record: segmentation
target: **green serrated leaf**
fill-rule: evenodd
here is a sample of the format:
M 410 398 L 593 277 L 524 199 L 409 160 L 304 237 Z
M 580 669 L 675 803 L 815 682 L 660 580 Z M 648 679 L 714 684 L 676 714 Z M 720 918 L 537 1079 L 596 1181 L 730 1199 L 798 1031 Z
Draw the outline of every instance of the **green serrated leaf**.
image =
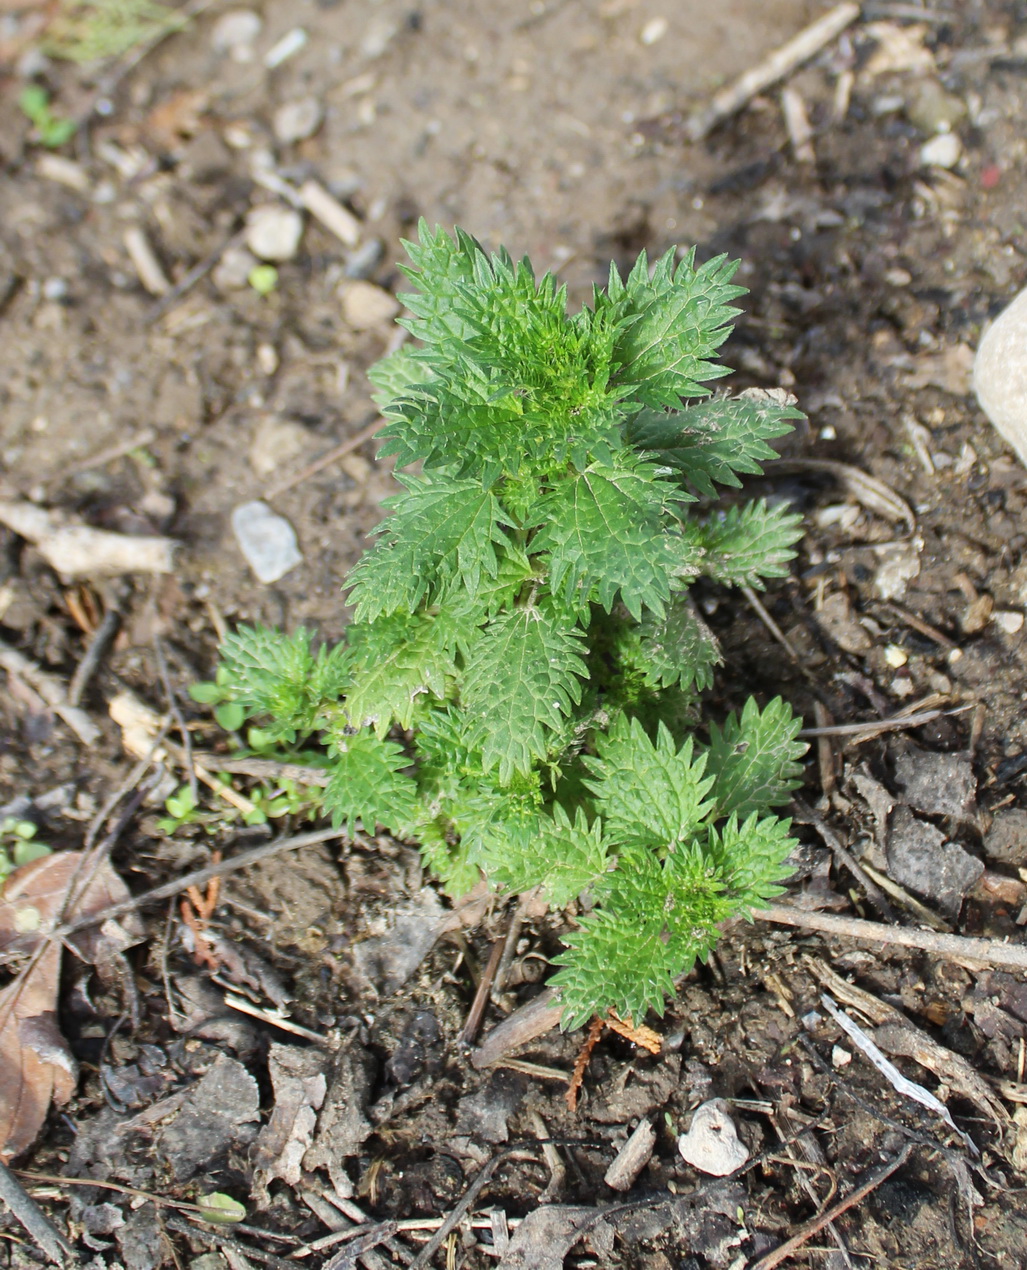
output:
M 434 613 L 407 614 L 401 613 L 379 618 L 371 624 L 353 624 L 349 633 L 351 651 L 350 672 L 353 682 L 346 696 L 346 711 L 353 726 L 373 725 L 379 736 L 385 736 L 394 722 L 409 729 L 420 697 L 429 693 L 440 699 L 446 695 L 448 685 L 457 674 L 456 655 L 466 645 L 474 629 L 463 607 L 455 602 Z
M 696 268 L 694 249 L 674 268 L 675 252 L 672 248 L 650 268 L 644 251 L 625 282 L 613 268 L 607 293 L 621 326 L 613 354 L 620 367 L 614 380 L 640 405 L 656 409 L 679 407 L 682 398 L 707 395 L 703 382 L 729 373 L 728 369 L 709 360 L 729 334 L 733 318 L 740 312 L 729 304 L 746 290 L 730 283 L 739 263 L 719 256 Z
M 412 612 L 424 598 L 437 598 L 448 584 L 456 580 L 473 595 L 483 576 L 494 577 L 498 569 L 497 548 L 508 542 L 501 526 L 508 521 L 495 494 L 475 481 L 428 477 L 399 477 L 407 492 L 387 501 L 393 513 L 385 523 L 381 541 L 365 556 L 349 576 L 350 601 L 356 608 L 356 621 L 364 624 L 398 611 Z
M 781 698 L 775 698 L 761 711 L 754 699 L 749 698 L 740 717 L 731 715 L 722 726 L 710 723 L 711 742 L 707 752 L 707 771 L 715 778 L 714 792 L 718 818 L 734 814 L 741 819 L 787 802 L 791 791 L 801 782 L 802 769 L 798 760 L 806 753 L 807 745 L 796 738 L 803 722 Z
M 486 626 L 468 650 L 462 694 L 463 703 L 475 727 L 475 742 L 480 745 L 485 769 L 499 768 L 501 781 L 508 782 L 515 772 L 529 772 L 533 761 L 545 758 L 554 733 L 560 732 L 581 694 L 581 681 L 589 675 L 581 655 L 584 650 L 581 630 L 560 617 L 550 604 L 544 603 L 501 614 Z
M 794 545 L 802 536 L 802 517 L 785 505 L 771 507 L 761 500 L 729 509 L 723 516 L 709 520 L 703 528 L 704 555 L 700 565 L 702 572 L 722 583 L 762 588 L 766 578 L 787 576 L 789 563 L 795 556 Z
M 398 834 L 417 817 L 417 788 L 414 780 L 403 772 L 410 762 L 399 744 L 379 738 L 372 732 L 362 731 L 351 735 L 335 735 L 331 745 L 334 763 L 331 779 L 324 791 L 323 806 L 335 826 L 346 825 L 346 831 L 351 837 L 358 819 L 368 830 L 377 823 Z
M 610 836 L 622 841 L 644 843 L 664 854 L 693 839 L 700 824 L 715 805 L 706 798 L 714 783 L 713 778 L 705 775 L 706 759 L 704 755 L 693 756 L 694 745 L 691 737 L 679 749 L 668 729 L 660 722 L 654 744 L 638 720 L 620 716 L 607 734 L 596 737 L 597 756 L 584 759 L 593 777 L 585 782 L 593 794 Z
M 550 570 L 552 590 L 576 604 L 594 591 L 597 601 L 609 612 L 618 595 L 637 621 L 645 607 L 661 616 L 670 597 L 670 580 L 675 561 L 674 547 L 663 519 L 675 492 L 647 465 L 624 457 L 616 464 L 595 464 L 560 481 L 539 506 L 535 520 L 541 527 L 532 544 L 532 551 L 545 555 Z
M 712 686 L 714 668 L 722 663 L 722 658 L 716 638 L 687 596 L 679 594 L 673 597 L 665 615 L 661 618 L 646 614 L 636 629 L 627 634 L 634 655 L 632 661 L 642 669 L 647 685 L 662 688 L 680 687 L 701 692 Z
M 738 474 L 761 474 L 763 462 L 776 458 L 776 451 L 766 442 L 792 430 L 794 421 L 806 418 L 801 412 L 768 391 L 750 390 L 735 398 L 717 398 L 692 404 L 686 409 L 669 412 L 649 409 L 641 411 L 629 424 L 627 434 L 632 444 L 644 451 L 652 451 L 659 460 L 677 469 L 683 481 L 707 498 L 716 497 L 715 483 L 736 487 L 742 486 Z

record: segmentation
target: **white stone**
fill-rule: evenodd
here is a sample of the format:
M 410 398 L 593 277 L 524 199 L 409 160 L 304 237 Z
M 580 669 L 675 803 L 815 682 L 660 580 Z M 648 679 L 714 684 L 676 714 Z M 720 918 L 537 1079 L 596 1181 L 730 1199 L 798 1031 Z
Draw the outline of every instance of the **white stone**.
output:
M 306 97 L 284 103 L 275 111 L 273 119 L 273 130 L 277 141 L 283 145 L 289 145 L 310 137 L 317 131 L 323 119 L 323 110 L 320 102 L 315 97 Z
M 278 204 L 264 204 L 254 208 L 248 213 L 245 234 L 246 244 L 254 255 L 265 261 L 282 262 L 292 259 L 297 254 L 303 230 L 303 219 L 300 213 L 294 209 Z
M 260 34 L 263 24 L 259 15 L 251 10 L 232 10 L 222 15 L 215 24 L 211 36 L 212 47 L 219 52 L 226 52 L 241 46 L 252 45 Z
M 310 434 L 306 428 L 296 422 L 269 416 L 260 420 L 255 429 L 249 451 L 249 459 L 254 472 L 261 478 L 267 478 L 304 451 L 310 441 Z
M 211 276 L 215 286 L 221 291 L 238 290 L 247 286 L 250 273 L 259 263 L 256 257 L 249 250 L 242 246 L 234 246 L 226 249 Z
M 302 561 L 295 532 L 289 522 L 275 513 L 267 503 L 256 500 L 239 505 L 233 510 L 231 518 L 232 529 L 240 549 L 258 580 L 266 585 L 277 581 Z
M 340 289 L 343 315 L 348 325 L 355 330 L 365 330 L 384 325 L 393 320 L 400 312 L 401 306 L 391 293 L 367 281 L 355 280 L 345 282 Z
M 647 46 L 653 45 L 665 36 L 669 28 L 669 23 L 665 17 L 659 16 L 651 19 L 644 25 L 640 33 L 640 42 Z
M 734 1124 L 728 1114 L 723 1100 L 715 1099 L 702 1104 L 695 1112 L 689 1131 L 678 1138 L 678 1150 L 684 1160 L 703 1173 L 720 1177 L 731 1173 L 744 1165 L 749 1159 L 749 1151 L 739 1139 Z
M 1021 292 L 984 333 L 977 351 L 973 367 L 973 386 L 980 406 L 1002 437 L 1009 443 L 1023 464 L 1027 465 L 1027 289 Z
M 962 148 L 959 138 L 953 133 L 940 133 L 922 145 L 920 151 L 920 161 L 923 166 L 950 169 L 956 166 L 962 153 Z
M 997 610 L 992 615 L 993 622 L 1005 633 L 1010 635 L 1019 633 L 1023 628 L 1025 620 L 1024 614 L 1013 610 Z

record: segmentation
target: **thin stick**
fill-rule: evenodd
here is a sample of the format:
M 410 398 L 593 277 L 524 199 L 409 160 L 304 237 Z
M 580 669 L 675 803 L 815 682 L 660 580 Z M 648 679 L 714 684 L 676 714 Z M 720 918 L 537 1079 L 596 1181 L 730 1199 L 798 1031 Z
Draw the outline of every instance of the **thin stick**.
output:
M 122 615 L 117 606 L 111 606 L 107 611 L 92 637 L 81 660 L 75 670 L 69 683 L 67 695 L 68 705 L 74 708 L 78 707 L 84 692 L 120 628 Z
M 839 937 L 866 940 L 882 944 L 913 948 L 940 956 L 979 962 L 991 966 L 1005 966 L 1027 971 L 1027 945 L 1006 943 L 996 940 L 939 933 L 905 927 L 887 926 L 881 923 L 798 909 L 789 905 L 771 904 L 765 908 L 753 911 L 753 916 L 764 921 L 805 929 Z
M 188 783 L 194 807 L 199 804 L 199 793 L 197 779 L 196 763 L 194 759 L 190 734 L 178 703 L 174 688 L 171 682 L 162 643 L 159 636 L 155 634 L 153 638 L 153 644 L 158 666 L 158 670 L 166 698 L 169 712 L 174 720 L 181 739 L 185 758 L 185 765 Z
M 411 1264 L 410 1270 L 425 1270 L 438 1250 L 474 1204 L 480 1194 L 500 1165 L 512 1152 L 512 1148 L 508 1148 L 495 1156 L 484 1166 L 465 1192 L 462 1198 L 446 1217 L 435 1233 Z
M 887 922 L 894 923 L 897 919 L 895 912 L 881 889 L 871 878 L 822 817 L 815 810 L 796 800 L 796 806 L 799 816 L 813 825 L 824 842 L 839 862 L 853 875 L 863 888 L 868 899 Z
M 99 728 L 85 712 L 70 703 L 64 686 L 59 679 L 51 675 L 5 642 L 0 641 L 0 668 L 22 679 L 40 695 L 48 706 L 62 719 L 84 745 L 92 747 L 102 736 Z
M 266 759 L 249 758 L 239 759 L 226 758 L 208 753 L 198 753 L 194 757 L 204 768 L 279 782 L 287 780 L 310 786 L 325 786 L 331 781 L 331 773 L 321 768 Z
M 782 646 L 794 662 L 799 663 L 800 659 L 796 651 L 784 633 L 750 586 L 744 586 L 740 588 L 747 601 L 773 636 Z
M 458 1038 L 459 1043 L 465 1045 L 473 1044 L 479 1030 L 484 1012 L 502 955 L 505 941 L 497 939 L 493 944 L 487 964 L 478 984 L 467 1018 Z
M 814 56 L 857 19 L 860 13 L 860 4 L 851 2 L 839 4 L 715 95 L 707 106 L 693 113 L 684 125 L 685 136 L 692 141 L 702 140 L 718 125 L 742 109 L 752 98 L 783 79 L 791 72 Z
M 798 734 L 801 738 L 806 739 L 823 736 L 861 736 L 868 739 L 878 733 L 916 727 L 941 717 L 952 717 L 974 708 L 977 703 L 970 703 L 950 710 L 932 709 L 913 714 L 897 714 L 886 719 L 861 723 L 834 725 L 826 727 L 802 729 Z
M 67 1240 L 51 1223 L 33 1199 L 27 1194 L 14 1174 L 4 1164 L 0 1162 L 0 1198 L 50 1260 L 58 1265 L 64 1265 L 66 1261 L 77 1262 L 75 1250 Z
M 322 829 L 274 841 L 188 873 L 183 876 L 86 917 L 56 928 L 50 938 L 63 938 L 80 930 L 97 925 L 149 904 L 174 897 L 191 885 L 200 886 L 212 879 L 253 865 L 279 853 L 346 837 L 341 829 Z
M 162 318 L 200 281 L 217 265 L 221 258 L 229 248 L 241 244 L 245 236 L 244 232 L 234 231 L 221 241 L 219 245 L 204 258 L 198 262 L 153 305 L 143 321 L 146 326 L 151 326 Z
M 249 1244 L 244 1244 L 215 1230 L 205 1228 L 178 1217 L 168 1216 L 164 1222 L 169 1228 L 217 1247 L 231 1249 L 243 1257 L 253 1259 L 271 1267 L 275 1270 L 295 1270 L 295 1263 L 266 1252 Z
M 490 998 L 495 1002 L 503 989 L 515 955 L 517 944 L 527 913 L 537 898 L 540 887 L 536 887 L 522 895 L 519 900 L 506 935 Z
M 377 433 L 386 422 L 385 418 L 379 417 L 351 437 L 338 445 L 297 473 L 265 489 L 265 497 L 271 499 L 302 483 L 327 467 L 331 466 L 369 440 Z
M 793 1236 L 754 1265 L 751 1270 L 772 1270 L 790 1257 L 810 1238 L 860 1202 L 904 1164 L 912 1148 L 907 1142 L 894 1159 L 871 1175 L 866 1181 L 825 1212 L 805 1224 Z

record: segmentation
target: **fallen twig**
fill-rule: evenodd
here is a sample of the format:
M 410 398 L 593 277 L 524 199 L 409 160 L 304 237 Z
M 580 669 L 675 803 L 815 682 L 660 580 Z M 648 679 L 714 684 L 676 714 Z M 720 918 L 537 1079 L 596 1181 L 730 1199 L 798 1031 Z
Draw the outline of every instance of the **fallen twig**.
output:
M 796 800 L 796 807 L 799 819 L 813 825 L 819 835 L 839 863 L 845 867 L 861 885 L 868 899 L 887 922 L 896 922 L 896 915 L 882 890 L 845 846 L 837 834 L 815 810 Z
M 102 734 L 100 729 L 85 712 L 72 704 L 61 681 L 44 670 L 15 649 L 0 640 L 0 667 L 25 681 L 67 725 L 84 745 L 91 746 L 99 740 Z
M 0 1199 L 17 1219 L 49 1259 L 56 1264 L 64 1265 L 66 1261 L 77 1262 L 75 1250 L 67 1240 L 51 1223 L 33 1199 L 27 1194 L 14 1174 L 6 1165 L 0 1162 Z
M 107 610 L 92 636 L 84 654 L 70 680 L 67 695 L 68 705 L 73 708 L 78 707 L 85 690 L 121 626 L 122 614 L 115 605 Z
M 490 997 L 492 987 L 505 945 L 505 940 L 497 939 L 493 944 L 487 964 L 481 976 L 467 1017 L 458 1039 L 460 1044 L 467 1045 L 473 1044 L 479 1029 L 486 1005 Z
M 900 712 L 886 719 L 863 722 L 802 729 L 798 734 L 803 739 L 826 736 L 858 736 L 868 739 L 881 732 L 893 731 L 920 726 L 941 717 L 951 717 L 975 708 L 976 703 L 970 703 L 947 710 L 937 708 L 911 713 Z
M 914 948 L 943 957 L 978 962 L 991 966 L 1005 966 L 1022 970 L 1027 969 L 1027 945 L 1005 943 L 998 940 L 939 933 L 799 909 L 788 905 L 773 904 L 754 911 L 753 916 L 764 921 L 815 931 L 834 936 L 866 940 L 882 944 Z
M 276 840 L 214 864 L 193 871 L 178 878 L 79 920 L 56 928 L 50 938 L 61 939 L 87 927 L 94 926 L 154 902 L 175 897 L 188 886 L 200 886 L 212 879 L 253 865 L 278 853 L 345 837 L 343 830 L 327 828 Z
M 684 133 L 690 141 L 701 141 L 718 125 L 739 111 L 757 95 L 781 80 L 815 55 L 857 19 L 860 13 L 860 5 L 851 1 L 840 4 L 769 55 L 715 95 L 708 105 L 694 112 L 685 122 Z
M 355 434 L 332 449 L 294 475 L 276 483 L 265 490 L 265 498 L 270 499 L 302 483 L 324 469 L 334 464 L 372 438 L 386 424 L 384 418 L 378 417 Z
M 784 1243 L 753 1265 L 752 1270 L 772 1270 L 790 1257 L 810 1238 L 864 1199 L 906 1162 L 912 1148 L 907 1142 L 892 1161 L 875 1172 L 863 1183 L 825 1212 L 809 1221 Z

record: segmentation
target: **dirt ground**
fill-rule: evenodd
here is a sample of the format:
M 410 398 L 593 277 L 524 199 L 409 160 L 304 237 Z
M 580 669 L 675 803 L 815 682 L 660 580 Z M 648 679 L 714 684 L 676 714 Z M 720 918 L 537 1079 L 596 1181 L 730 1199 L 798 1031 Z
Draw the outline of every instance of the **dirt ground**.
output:
M 869 724 L 912 706 L 920 725 L 832 736 L 812 748 L 796 820 L 803 847 L 788 899 L 807 909 L 1022 942 L 1027 903 L 1026 476 L 974 403 L 968 371 L 983 326 L 1027 280 L 1027 6 L 1020 0 L 873 3 L 807 63 L 698 143 L 689 139 L 689 112 L 831 7 L 816 0 L 544 0 L 522 5 L 470 0 L 272 0 L 257 9 L 207 4 L 185 31 L 97 68 L 42 56 L 39 29 L 50 10 L 0 0 L 0 500 L 52 509 L 96 528 L 177 540 L 171 573 L 61 577 L 25 532 L 0 527 L 0 635 L 3 645 L 67 686 L 106 611 L 121 619 L 79 702 L 98 739 L 77 736 L 33 673 L 7 659 L 0 713 L 0 816 L 32 819 L 48 844 L 72 851 L 114 829 L 112 864 L 133 893 L 268 840 L 266 827 L 162 830 L 163 799 L 186 779 L 177 730 L 183 712 L 202 751 L 224 740 L 184 688 L 212 671 L 219 629 L 254 618 L 337 638 L 348 617 L 338 589 L 393 486 L 370 441 L 311 471 L 376 418 L 364 372 L 390 345 L 402 246 L 421 215 L 556 270 L 579 302 L 609 267 L 678 244 L 740 257 L 746 312 L 723 351 L 736 387 L 788 387 L 810 419 L 784 446 L 785 463 L 748 489 L 794 500 L 808 521 L 793 575 L 764 598 L 779 638 L 740 596 L 708 588 L 700 598 L 726 656 L 710 708 L 782 694 L 810 724 Z M 82 1076 L 21 1165 L 52 1180 L 21 1179 L 89 1266 L 244 1268 L 424 1265 L 427 1239 L 464 1199 L 467 1205 L 431 1265 L 518 1267 L 1018 1267 L 1027 1263 L 1027 997 L 1022 972 L 756 923 L 730 932 L 658 1020 L 658 1056 L 608 1032 L 594 1051 L 575 1114 L 563 1095 L 583 1038 L 550 1030 L 494 1067 L 476 1070 L 461 1039 L 478 972 L 510 930 L 512 907 L 468 908 L 452 923 L 409 846 L 371 837 L 309 846 L 224 878 L 203 944 L 169 901 L 145 908 L 130 951 L 89 966 L 69 950 L 56 1012 Z M 288 208 L 314 180 L 348 213 L 348 243 L 309 213 L 269 295 L 252 288 L 243 243 L 253 208 Z M 271 585 L 256 580 L 232 532 L 232 509 L 261 497 L 294 528 L 303 561 Z M 514 958 L 479 1035 L 538 995 L 562 919 L 528 913 L 509 944 Z M 755 1166 L 722 1181 L 695 1171 L 676 1148 L 697 1106 L 721 1098 Z M 142 777 L 108 706 L 127 693 L 163 717 L 175 688 L 165 764 Z M 73 140 L 48 152 L 17 105 L 28 78 L 50 89 L 54 111 L 80 121 Z M 824 1009 L 822 992 L 849 1009 L 931 1106 L 902 1095 Z M 603 1182 L 611 1161 L 643 1118 L 656 1130 L 652 1154 L 627 1191 Z M 220 1191 L 248 1206 L 243 1226 L 199 1226 L 174 1206 Z M 13 1216 L 0 1211 L 0 1261 L 21 1268 L 41 1258 Z M 160 272 L 147 281 L 127 244 L 140 229 Z M 784 117 L 798 100 L 812 125 L 808 143 Z M 853 1203 L 813 1231 L 804 1225 L 855 1193 Z M 781 1263 L 769 1254 L 793 1234 L 804 1239 Z

